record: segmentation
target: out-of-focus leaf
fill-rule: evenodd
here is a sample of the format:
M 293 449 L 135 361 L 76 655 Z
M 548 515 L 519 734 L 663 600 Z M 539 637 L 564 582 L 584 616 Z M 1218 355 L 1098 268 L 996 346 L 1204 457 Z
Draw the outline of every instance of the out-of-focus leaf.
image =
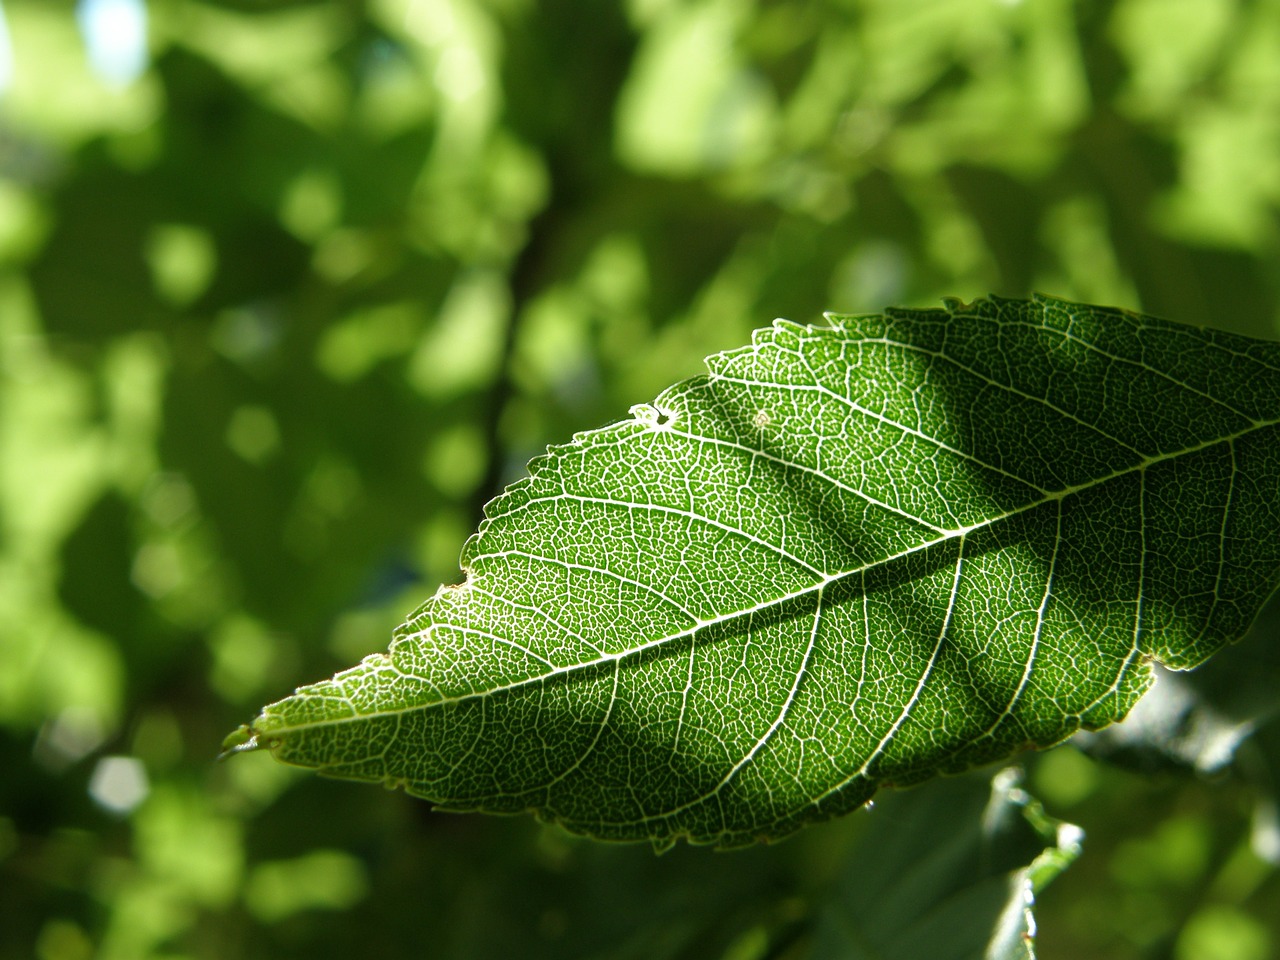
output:
M 990 781 L 972 775 L 888 798 L 871 813 L 876 822 L 849 854 L 847 867 L 824 903 L 815 927 L 812 960 L 969 960 L 1029 960 L 1035 956 L 1035 897 L 1079 855 L 1083 834 L 1078 827 L 1046 817 L 1039 803 L 1018 785 L 1017 769 L 1007 768 Z

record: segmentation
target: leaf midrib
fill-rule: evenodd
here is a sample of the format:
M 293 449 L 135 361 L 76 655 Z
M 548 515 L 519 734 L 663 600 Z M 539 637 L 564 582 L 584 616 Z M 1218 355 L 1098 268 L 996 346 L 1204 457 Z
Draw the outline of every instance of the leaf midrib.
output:
M 625 650 L 601 654 L 598 658 L 555 668 L 547 672 L 488 689 L 441 697 L 426 703 L 360 713 L 352 703 L 353 715 L 262 731 L 268 739 L 285 731 L 300 732 L 377 718 L 394 716 L 506 693 L 640 655 L 674 642 L 694 637 L 700 631 L 725 624 L 819 592 L 842 580 L 868 572 L 955 539 L 964 537 L 1047 504 L 1145 470 L 1164 462 L 1193 454 L 1221 444 L 1232 444 L 1252 433 L 1280 425 L 1278 419 L 1253 420 L 1244 428 L 1232 434 L 1213 438 L 1171 452 L 1145 457 L 1140 461 L 1096 478 L 1049 492 L 1022 505 L 966 526 L 947 530 L 940 536 L 860 566 L 823 575 L 815 582 L 797 590 L 710 619 L 699 619 L 687 629 L 662 636 Z M 446 622 L 432 624 L 423 631 L 397 638 L 392 644 L 389 662 L 377 669 L 391 669 L 399 676 L 422 682 L 422 677 L 403 671 L 394 661 L 394 649 L 398 645 L 422 635 L 433 627 L 460 628 Z M 517 555 L 520 551 L 504 551 L 497 554 L 481 554 L 471 558 L 473 564 L 488 557 Z M 530 554 L 521 554 L 545 563 L 557 561 Z M 602 568 L 589 568 L 616 578 L 615 572 Z M 364 664 L 343 673 L 351 673 L 368 669 Z M 692 518 L 707 520 L 694 513 L 687 513 Z M 465 591 L 469 587 L 464 583 L 458 590 Z M 571 498 L 570 493 L 554 499 Z

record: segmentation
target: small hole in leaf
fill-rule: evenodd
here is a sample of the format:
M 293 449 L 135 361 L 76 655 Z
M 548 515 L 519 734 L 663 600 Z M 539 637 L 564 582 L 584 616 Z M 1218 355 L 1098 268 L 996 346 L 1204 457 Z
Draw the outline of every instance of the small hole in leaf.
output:
M 656 418 L 656 424 L 660 426 L 668 424 L 672 418 L 667 412 L 660 412 Z

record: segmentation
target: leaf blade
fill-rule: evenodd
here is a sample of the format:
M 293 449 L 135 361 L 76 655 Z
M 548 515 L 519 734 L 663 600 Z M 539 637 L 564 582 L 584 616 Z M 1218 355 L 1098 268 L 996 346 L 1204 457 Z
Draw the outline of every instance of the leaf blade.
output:
M 860 805 L 883 783 L 908 784 L 1050 743 L 1121 717 L 1146 688 L 1149 659 L 1190 667 L 1245 630 L 1280 573 L 1276 505 L 1280 500 L 1280 347 L 1060 300 L 992 300 L 832 320 L 825 329 L 778 322 L 741 349 L 709 358 L 709 375 L 676 385 L 626 420 L 553 448 L 495 502 L 462 556 L 467 582 L 438 592 L 397 631 L 390 651 L 265 709 L 252 729 L 280 758 L 341 776 L 389 781 L 451 809 L 532 810 L 577 831 L 607 838 L 745 844 Z

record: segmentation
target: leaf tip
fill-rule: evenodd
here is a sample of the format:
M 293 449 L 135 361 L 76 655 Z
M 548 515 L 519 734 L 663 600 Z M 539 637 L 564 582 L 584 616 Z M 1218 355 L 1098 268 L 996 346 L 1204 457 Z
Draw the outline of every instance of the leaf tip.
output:
M 249 724 L 243 724 L 225 738 L 222 743 L 222 749 L 217 757 L 217 761 L 222 761 L 233 755 L 244 752 L 251 752 L 262 748 L 266 745 L 258 741 L 257 735 Z

